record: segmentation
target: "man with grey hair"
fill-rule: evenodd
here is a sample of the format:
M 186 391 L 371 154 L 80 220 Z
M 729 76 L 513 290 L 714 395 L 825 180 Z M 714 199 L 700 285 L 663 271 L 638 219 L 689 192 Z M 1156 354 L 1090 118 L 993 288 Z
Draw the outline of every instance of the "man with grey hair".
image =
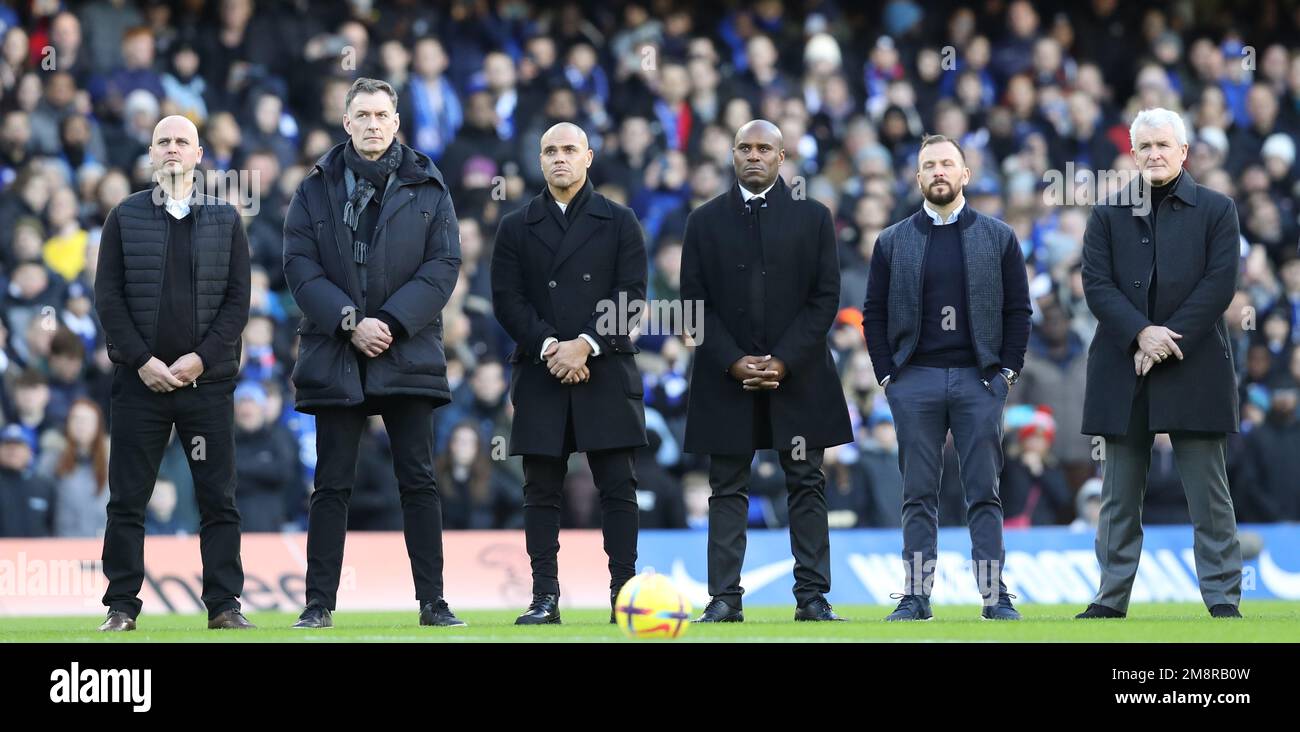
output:
M 361 77 L 346 94 L 343 124 L 351 138 L 325 153 L 295 191 L 284 225 L 284 274 L 302 314 L 298 359 L 292 373 L 297 411 L 316 415 L 318 459 L 309 511 L 305 608 L 295 628 L 330 628 L 341 574 L 349 499 L 354 485 L 360 437 L 370 415 L 382 414 L 391 446 L 403 513 L 403 525 L 422 626 L 462 626 L 443 598 L 442 516 L 433 468 L 432 410 L 451 401 L 440 316 L 457 281 L 460 263 L 458 224 L 447 184 L 429 157 L 394 140 L 400 123 L 395 92 L 387 82 Z
M 1142 546 L 1141 510 L 1155 433 L 1169 433 L 1194 528 L 1195 561 L 1202 596 L 1213 617 L 1239 617 L 1242 562 L 1225 465 L 1226 433 L 1238 431 L 1239 415 L 1235 370 L 1223 315 L 1233 296 L 1239 260 L 1238 216 L 1233 200 L 1195 182 L 1183 166 L 1189 146 L 1182 117 L 1167 109 L 1155 108 L 1139 112 L 1129 134 L 1139 174 L 1127 188 L 1094 208 L 1085 233 L 1083 260 L 1084 295 L 1099 324 L 1089 352 L 1082 432 L 1105 437 L 1102 504 L 1095 547 L 1101 571 L 1100 590 L 1080 618 L 1125 618 Z

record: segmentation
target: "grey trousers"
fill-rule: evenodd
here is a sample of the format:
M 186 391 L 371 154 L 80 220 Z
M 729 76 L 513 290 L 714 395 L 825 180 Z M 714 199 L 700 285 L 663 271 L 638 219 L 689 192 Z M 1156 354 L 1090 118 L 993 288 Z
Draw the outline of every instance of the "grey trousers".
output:
M 1126 435 L 1105 438 L 1102 503 L 1095 546 L 1101 572 L 1100 589 L 1092 602 L 1126 613 L 1141 553 L 1143 537 L 1141 510 L 1146 487 L 1154 435 L 1148 428 L 1149 400 L 1145 383 L 1140 383 Z M 1170 432 L 1177 469 L 1183 483 L 1194 532 L 1194 557 L 1201 593 L 1207 608 L 1219 604 L 1240 605 L 1242 561 L 1226 470 L 1225 435 L 1212 433 Z
M 943 450 L 948 432 L 952 431 L 967 508 L 967 521 L 972 543 L 971 558 L 977 586 L 986 603 L 996 602 L 1000 593 L 1007 591 L 1000 572 L 1005 559 L 1003 543 L 1003 515 L 998 489 L 1003 464 L 1002 419 L 1009 386 L 1000 374 L 984 385 L 976 368 L 942 368 L 907 365 L 892 378 L 885 391 L 895 421 L 899 446 L 899 465 L 903 480 L 902 528 L 906 594 L 930 595 L 937 556 L 938 503 L 943 463 Z

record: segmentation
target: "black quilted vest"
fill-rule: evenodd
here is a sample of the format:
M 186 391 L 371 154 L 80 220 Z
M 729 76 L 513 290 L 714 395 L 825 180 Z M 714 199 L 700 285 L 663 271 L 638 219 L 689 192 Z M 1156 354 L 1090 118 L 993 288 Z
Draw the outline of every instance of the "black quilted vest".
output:
M 151 350 L 155 347 L 164 263 L 166 259 L 167 233 L 167 214 L 163 206 L 153 203 L 153 190 L 146 190 L 131 195 L 119 204 L 117 211 L 121 234 L 125 274 L 125 299 L 132 320 Z M 192 282 L 196 309 L 194 331 L 197 341 L 202 340 L 221 306 L 227 289 L 233 228 L 240 225 L 235 208 L 215 198 L 200 196 L 191 203 L 192 247 Z M 207 364 L 199 381 L 217 381 L 233 378 L 238 374 L 240 349 L 238 344 L 215 364 Z

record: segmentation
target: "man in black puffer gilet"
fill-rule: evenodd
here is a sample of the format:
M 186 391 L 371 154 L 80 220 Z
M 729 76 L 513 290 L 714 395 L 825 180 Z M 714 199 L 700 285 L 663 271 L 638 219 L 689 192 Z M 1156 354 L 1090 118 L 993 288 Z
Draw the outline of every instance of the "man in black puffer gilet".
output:
M 210 628 L 251 628 L 241 613 L 239 599 L 244 579 L 240 555 L 240 516 L 236 507 L 232 396 L 239 369 L 241 335 L 250 313 L 250 271 L 248 243 L 237 211 L 221 200 L 198 194 L 191 174 L 203 155 L 193 123 L 175 115 L 157 123 L 149 151 L 158 184 L 126 198 L 110 212 L 103 228 L 95 285 L 97 310 L 104 327 L 110 359 L 116 364 L 111 395 L 108 515 L 102 563 L 109 584 L 103 600 L 110 610 L 101 630 L 132 630 L 142 605 L 138 596 L 144 577 L 144 525 L 146 510 L 173 427 L 177 429 L 191 467 L 199 511 L 203 577 L 202 600 L 208 611 Z

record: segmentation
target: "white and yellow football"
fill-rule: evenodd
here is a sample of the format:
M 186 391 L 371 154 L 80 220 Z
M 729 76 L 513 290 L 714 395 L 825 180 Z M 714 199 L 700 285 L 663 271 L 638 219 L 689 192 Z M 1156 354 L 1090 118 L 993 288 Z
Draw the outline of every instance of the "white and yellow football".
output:
M 674 639 L 684 635 L 689 625 L 692 608 L 685 596 L 676 588 L 668 577 L 655 573 L 652 568 L 630 579 L 622 588 L 615 602 L 615 619 L 618 626 L 629 638 L 639 639 L 654 638 Z

